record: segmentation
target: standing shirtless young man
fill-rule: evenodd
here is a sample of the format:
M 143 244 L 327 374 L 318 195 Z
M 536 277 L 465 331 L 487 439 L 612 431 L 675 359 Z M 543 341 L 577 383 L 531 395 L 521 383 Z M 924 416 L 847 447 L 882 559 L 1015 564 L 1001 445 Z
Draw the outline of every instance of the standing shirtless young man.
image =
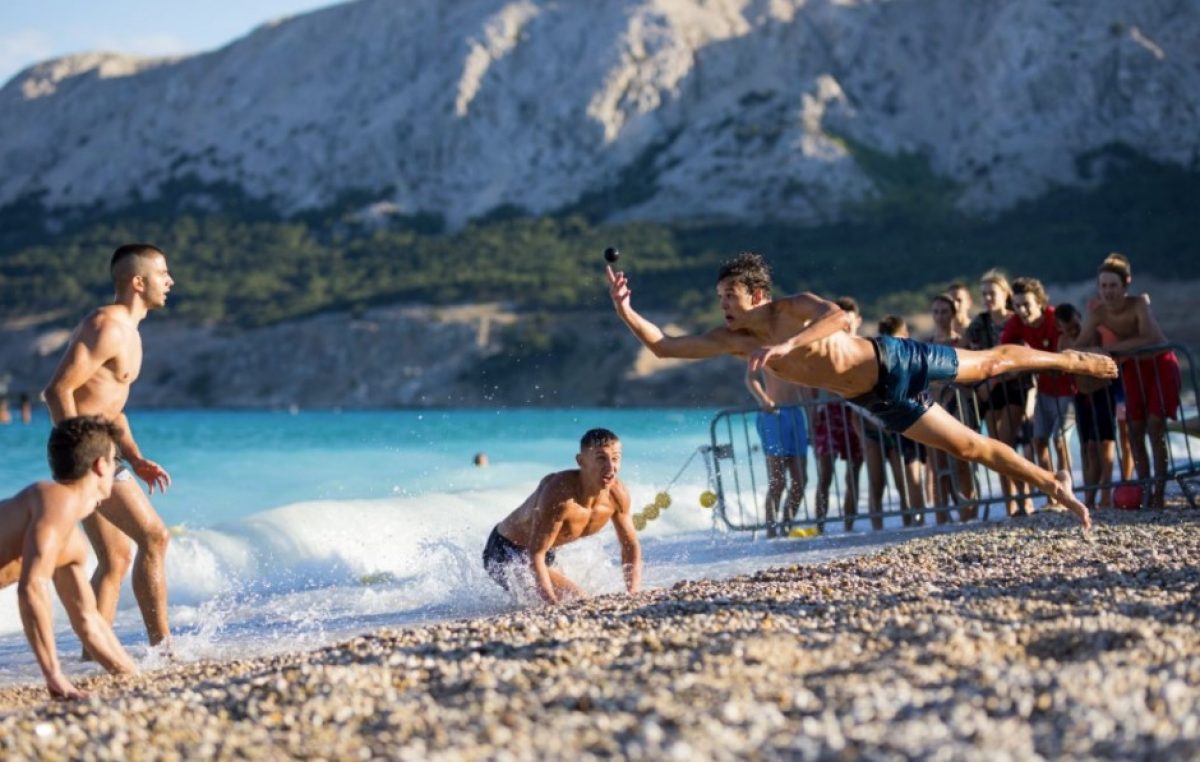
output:
M 169 637 L 164 559 L 169 539 L 168 530 L 129 471 L 144 480 L 153 494 L 155 488 L 166 491 L 171 477 L 160 465 L 144 458 L 132 434 L 124 410 L 132 383 L 137 379 L 142 363 L 142 345 L 138 326 L 150 311 L 164 307 L 173 282 L 163 252 L 149 244 L 127 244 L 116 249 L 109 264 L 116 292 L 114 303 L 95 310 L 81 322 L 70 337 L 65 353 L 44 394 L 53 422 L 81 415 L 98 415 L 116 424 L 122 432 L 116 444 L 125 466 L 119 469 L 110 495 L 83 524 L 96 553 L 98 565 L 92 579 L 99 610 L 110 624 L 115 616 L 121 582 L 131 563 L 128 536 L 138 547 L 133 566 L 133 588 L 152 647 Z
M 849 335 L 846 314 L 835 304 L 809 293 L 771 300 L 769 268 L 759 254 L 743 253 L 724 265 L 718 276 L 717 291 L 726 325 L 696 336 L 670 337 L 631 308 L 631 290 L 625 274 L 607 271 L 614 308 L 636 337 L 657 356 L 700 359 L 726 354 L 748 358 L 751 370 L 763 368 L 791 382 L 827 389 L 868 410 L 890 430 L 963 459 L 977 462 L 1011 478 L 1037 486 L 1069 508 L 1087 528 L 1091 524 L 1088 510 L 1072 493 L 1069 473 L 1054 474 L 1027 461 L 1001 442 L 986 438 L 962 424 L 943 409 L 921 399 L 930 382 L 945 380 L 969 385 L 1008 372 L 1053 370 L 1110 378 L 1117 376 L 1116 364 L 1106 356 L 1075 352 L 1047 353 L 1012 344 L 983 351 L 972 351 L 885 336 L 867 339 Z
M 555 604 L 570 599 L 586 597 L 586 593 L 554 567 L 556 548 L 598 532 L 611 519 L 621 547 L 621 562 L 627 590 L 631 593 L 639 592 L 642 565 L 640 548 L 632 521 L 629 493 L 617 477 L 621 463 L 621 443 L 614 433 L 605 429 L 591 429 L 583 435 L 576 460 L 578 469 L 554 473 L 544 477 L 533 494 L 518 508 L 493 529 L 483 553 L 484 568 L 503 589 L 511 591 L 514 583 L 531 583 L 545 602 Z

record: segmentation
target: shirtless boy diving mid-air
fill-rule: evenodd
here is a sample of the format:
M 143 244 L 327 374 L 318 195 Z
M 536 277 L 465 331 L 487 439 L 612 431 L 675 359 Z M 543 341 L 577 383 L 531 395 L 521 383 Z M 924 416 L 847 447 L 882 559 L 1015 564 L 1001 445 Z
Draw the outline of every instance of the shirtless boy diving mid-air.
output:
M 1049 353 L 1011 344 L 979 352 L 885 336 L 868 339 L 849 335 L 846 314 L 835 304 L 808 292 L 772 300 L 769 268 L 762 256 L 747 251 L 726 263 L 718 274 L 717 293 L 726 324 L 701 335 L 670 337 L 631 308 L 631 289 L 626 274 L 606 268 L 615 311 L 637 338 L 658 357 L 701 359 L 725 354 L 748 359 L 751 371 L 761 368 L 787 381 L 827 389 L 868 410 L 890 430 L 968 461 L 978 462 L 1012 479 L 1035 485 L 1071 510 L 1087 528 L 1091 523 L 1087 508 L 1072 494 L 1069 472 L 1054 474 L 1027 461 L 1008 446 L 971 430 L 937 405 L 923 401 L 922 394 L 931 382 L 942 381 L 972 384 L 1013 371 L 1056 371 L 1115 379 L 1119 370 L 1108 356 L 1076 352 Z
M 36 482 L 9 499 L 0 499 L 0 588 L 18 582 L 18 604 L 24 631 L 40 667 L 52 698 L 71 699 L 87 697 L 62 674 L 56 651 L 52 619 L 53 609 L 46 582 L 53 581 L 71 625 L 90 654 L 112 674 L 132 674 L 137 668 L 117 640 L 108 622 L 101 616 L 86 574 L 87 543 L 75 525 L 111 494 L 115 469 L 115 440 L 121 435 L 117 427 L 99 417 L 74 417 L 61 422 L 51 431 L 47 450 L 53 481 Z
M 551 474 L 542 479 L 534 493 L 492 530 L 483 553 L 483 564 L 488 573 L 503 589 L 513 592 L 514 584 L 532 586 L 545 602 L 552 604 L 586 596 L 585 592 L 553 567 L 556 548 L 596 533 L 611 519 L 620 544 L 622 569 L 627 590 L 631 593 L 639 592 L 642 566 L 640 549 L 632 519 L 629 493 L 617 477 L 621 463 L 621 442 L 614 433 L 605 429 L 591 429 L 583 435 L 576 460 L 580 468 Z

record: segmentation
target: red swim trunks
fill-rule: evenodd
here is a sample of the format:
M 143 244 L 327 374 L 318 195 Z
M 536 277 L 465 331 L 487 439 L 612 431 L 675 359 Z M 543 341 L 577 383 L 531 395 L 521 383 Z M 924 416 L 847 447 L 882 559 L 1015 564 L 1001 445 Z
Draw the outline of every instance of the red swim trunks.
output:
M 1175 418 L 1180 405 L 1181 371 L 1177 356 L 1169 351 L 1153 356 L 1127 359 L 1121 362 L 1121 379 L 1125 390 L 1127 421 L 1146 421 L 1147 415 L 1159 418 Z
M 813 450 L 818 456 L 833 455 L 847 461 L 858 461 L 862 459 L 861 448 L 857 432 L 850 424 L 846 406 L 839 403 L 818 405 L 812 410 L 813 430 Z

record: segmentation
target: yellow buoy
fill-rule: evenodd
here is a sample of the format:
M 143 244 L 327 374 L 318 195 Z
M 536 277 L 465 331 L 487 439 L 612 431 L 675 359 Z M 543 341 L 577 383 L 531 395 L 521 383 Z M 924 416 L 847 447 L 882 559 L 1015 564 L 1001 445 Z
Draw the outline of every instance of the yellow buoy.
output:
M 659 492 L 655 497 L 654 503 L 660 510 L 664 510 L 670 507 L 672 501 L 668 493 L 664 492 Z
M 640 513 L 634 513 L 632 516 L 632 521 L 636 530 L 640 531 L 644 530 L 647 524 L 646 518 Z
M 699 498 L 700 505 L 705 508 L 711 508 L 717 503 L 717 497 L 715 493 L 710 490 L 703 491 Z
M 817 536 L 818 532 L 816 527 L 796 527 L 791 530 L 788 537 L 797 538 L 808 538 Z
M 647 506 L 646 507 L 643 512 L 647 520 L 653 520 L 658 518 L 660 512 L 658 506 L 652 504 Z

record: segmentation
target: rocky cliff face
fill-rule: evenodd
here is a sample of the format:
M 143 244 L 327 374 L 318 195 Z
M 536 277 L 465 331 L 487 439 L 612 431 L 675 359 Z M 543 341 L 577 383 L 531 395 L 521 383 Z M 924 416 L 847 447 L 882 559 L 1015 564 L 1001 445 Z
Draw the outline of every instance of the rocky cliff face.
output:
M 582 202 L 600 205 L 608 218 L 836 219 L 846 206 L 879 191 L 878 179 L 850 149 L 858 146 L 893 155 L 911 151 L 928 159 L 932 171 L 958 184 L 957 203 L 974 210 L 1001 208 L 1060 184 L 1087 184 L 1095 171 L 1079 158 L 1117 142 L 1161 161 L 1191 164 L 1200 158 L 1200 46 L 1200 5 L 1186 0 L 997 0 L 991 3 L 945 0 L 613 0 L 577 4 L 556 0 L 359 0 L 265 26 L 220 50 L 186 58 L 145 60 L 96 53 L 51 61 L 26 70 L 0 90 L 0 205 L 36 194 L 53 208 L 154 198 L 171 179 L 230 184 L 285 211 L 326 206 L 350 193 L 400 213 L 434 212 L 456 224 L 509 204 L 540 214 Z M 185 201 L 201 206 L 219 201 L 201 193 Z

